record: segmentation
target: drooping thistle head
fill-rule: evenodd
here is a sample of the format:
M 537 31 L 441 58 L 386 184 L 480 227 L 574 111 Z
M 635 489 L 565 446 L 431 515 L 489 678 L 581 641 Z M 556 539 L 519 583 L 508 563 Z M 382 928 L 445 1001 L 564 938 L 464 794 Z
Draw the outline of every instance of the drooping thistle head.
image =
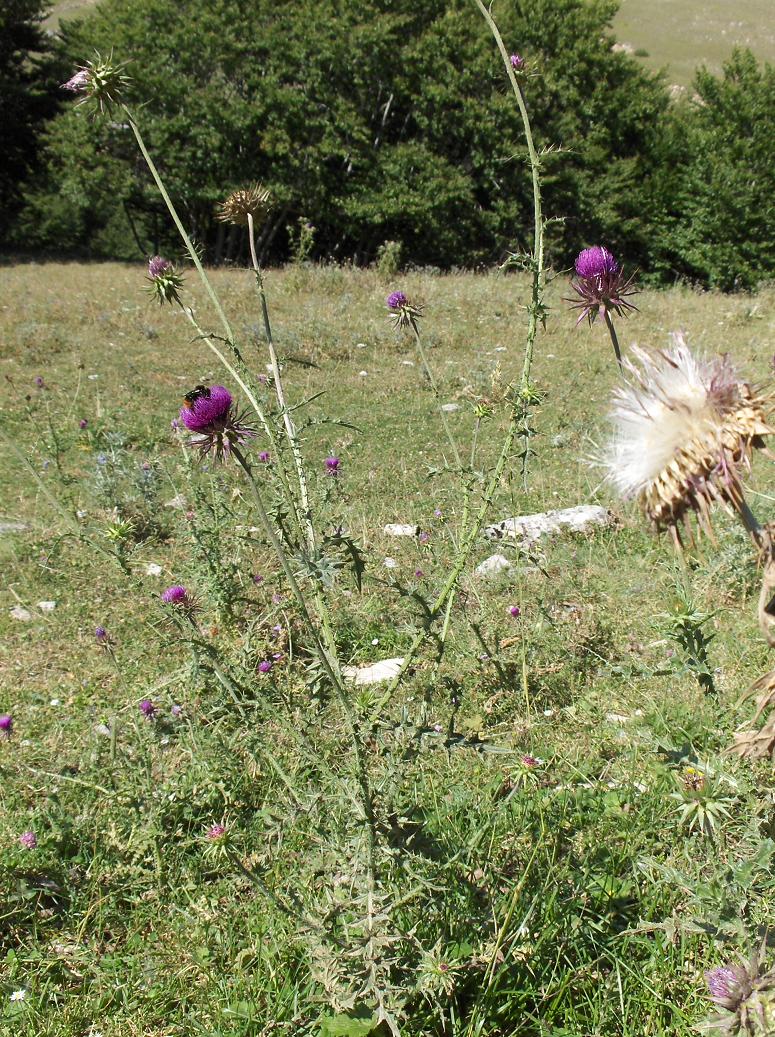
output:
M 575 308 L 580 310 L 577 325 L 587 318 L 591 326 L 599 313 L 604 314 L 613 312 L 622 317 L 626 317 L 629 311 L 637 308 L 626 298 L 637 293 L 634 283 L 634 275 L 626 279 L 620 265 L 612 253 L 606 247 L 597 245 L 581 251 L 575 260 L 575 274 L 570 283 L 579 298 L 567 300 Z
M 755 950 L 748 961 L 741 959 L 741 964 L 723 966 L 707 971 L 705 977 L 711 999 L 720 1012 L 705 1024 L 703 1030 L 738 1037 L 771 1037 L 775 1032 L 775 970 L 765 970 L 762 959 L 766 946 L 766 936 L 760 947 Z
M 271 207 L 271 192 L 259 183 L 255 183 L 233 191 L 221 204 L 217 213 L 217 219 L 223 222 L 239 225 L 247 225 L 249 216 L 253 218 L 254 225 L 260 225 L 265 219 Z
M 391 292 L 386 299 L 386 303 L 394 328 L 405 328 L 411 326 L 416 330 L 416 320 L 422 316 L 422 308 L 411 302 L 407 295 L 401 290 Z
M 636 348 L 632 351 L 638 364 L 625 360 L 624 369 L 629 381 L 615 390 L 611 417 L 614 433 L 603 459 L 608 479 L 625 499 L 636 498 L 657 530 L 669 529 L 680 547 L 679 524 L 684 526 L 691 542 L 690 515 L 696 514 L 701 528 L 712 536 L 710 507 L 717 502 L 742 516 L 744 507 L 740 472 L 748 468 L 753 449 L 764 446 L 764 438 L 772 432 L 768 422 L 772 401 L 739 377 L 727 356 L 705 359 L 695 356 L 678 334 L 671 349 L 652 353 Z
M 97 51 L 94 60 L 78 68 L 71 78 L 61 85 L 63 89 L 80 96 L 78 105 L 93 101 L 101 112 L 105 112 L 121 102 L 123 93 L 131 80 L 124 73 L 125 65 L 118 65 L 113 62 L 111 54 L 104 60 Z
M 218 461 L 227 459 L 233 448 L 244 443 L 255 435 L 254 429 L 245 423 L 243 417 L 235 413 L 231 394 L 224 386 L 208 386 L 199 385 L 186 395 L 178 417 L 183 425 L 195 434 L 188 443 L 200 449 L 203 455 L 212 451 Z
M 161 306 L 165 303 L 179 302 L 179 292 L 183 286 L 183 278 L 176 272 L 173 262 L 157 255 L 149 258 L 147 276 L 150 283 L 147 290 L 156 298 Z

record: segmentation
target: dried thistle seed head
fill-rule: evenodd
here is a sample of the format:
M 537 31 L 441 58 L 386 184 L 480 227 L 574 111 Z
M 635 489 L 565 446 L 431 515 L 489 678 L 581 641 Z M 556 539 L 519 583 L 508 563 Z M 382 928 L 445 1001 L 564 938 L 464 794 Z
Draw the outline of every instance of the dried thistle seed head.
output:
M 708 360 L 694 356 L 679 334 L 672 349 L 650 353 L 634 348 L 637 365 L 628 360 L 623 364 L 629 381 L 615 390 L 611 419 L 615 432 L 602 460 L 608 479 L 625 499 L 636 497 L 656 529 L 670 529 L 679 544 L 678 523 L 688 524 L 688 517 L 695 512 L 702 528 L 711 533 L 710 509 L 716 501 L 730 510 L 743 508 L 741 471 L 748 468 L 753 449 L 764 446 L 764 438 L 773 431 L 768 423 L 773 400 L 759 393 L 737 375 L 727 355 Z
M 253 220 L 254 224 L 261 224 L 265 219 L 271 207 L 271 192 L 259 183 L 256 183 L 234 191 L 227 197 L 218 210 L 217 217 L 220 221 L 240 225 L 247 225 L 249 215 Z
M 82 96 L 77 104 L 82 104 L 88 101 L 94 101 L 102 112 L 108 111 L 112 106 L 120 103 L 125 89 L 131 80 L 124 73 L 125 64 L 113 64 L 112 53 L 104 60 L 99 53 L 95 51 L 95 60 L 79 67 L 72 77 L 61 88 Z

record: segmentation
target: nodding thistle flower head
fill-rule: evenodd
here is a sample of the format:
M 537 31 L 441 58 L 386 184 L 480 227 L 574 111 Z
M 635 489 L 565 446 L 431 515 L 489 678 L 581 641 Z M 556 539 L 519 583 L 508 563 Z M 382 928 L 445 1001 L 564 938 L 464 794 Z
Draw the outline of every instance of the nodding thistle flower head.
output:
M 139 706 L 140 711 L 146 719 L 150 720 L 154 718 L 156 713 L 156 707 L 150 699 L 145 698 L 140 701 Z
M 210 842 L 221 842 L 225 839 L 227 832 L 226 827 L 222 824 L 215 823 L 206 831 L 206 839 Z
M 628 360 L 623 364 L 628 381 L 614 391 L 611 419 L 615 431 L 602 460 L 608 479 L 625 499 L 635 497 L 657 530 L 670 529 L 677 547 L 681 546 L 679 523 L 684 525 L 691 543 L 690 514 L 696 513 L 701 529 L 711 532 L 710 508 L 717 501 L 729 511 L 743 514 L 744 503 L 740 472 L 748 469 L 753 449 L 764 447 L 764 438 L 772 432 L 767 420 L 772 406 L 770 397 L 762 395 L 737 375 L 727 355 L 708 360 L 694 356 L 679 334 L 670 350 L 648 353 L 639 349 L 632 350 L 639 366 Z
M 581 251 L 575 261 L 575 276 L 570 283 L 579 298 L 567 300 L 576 308 L 580 310 L 577 325 L 586 317 L 592 325 L 599 312 L 604 314 L 612 312 L 624 317 L 637 308 L 626 299 L 637 292 L 634 283 L 634 275 L 626 280 L 618 262 L 611 252 L 603 246 L 595 246 Z
M 515 53 L 510 56 L 510 63 L 512 68 L 515 72 L 522 71 L 525 64 L 525 60 L 518 54 Z
M 760 947 L 754 951 L 749 960 L 741 959 L 741 964 L 718 967 L 706 972 L 705 977 L 710 998 L 721 1013 L 709 1021 L 703 1029 L 725 1033 L 733 1037 L 744 1034 L 748 1037 L 770 1037 L 775 1031 L 775 970 L 764 971 L 762 958 L 766 945 L 766 936 Z
M 196 435 L 189 439 L 189 445 L 199 448 L 203 456 L 212 450 L 218 461 L 227 459 L 233 448 L 244 443 L 255 435 L 255 430 L 245 422 L 244 416 L 235 413 L 231 394 L 225 387 L 216 385 L 209 387 L 199 385 L 186 395 L 179 416 L 181 423 Z
M 220 206 L 216 218 L 222 222 L 238 225 L 247 225 L 251 216 L 255 226 L 263 223 L 271 207 L 271 192 L 259 183 L 254 183 L 231 193 Z
M 183 286 L 183 277 L 176 272 L 172 262 L 157 255 L 149 258 L 147 277 L 151 284 L 146 288 L 158 301 L 161 306 L 165 303 L 179 302 L 179 293 Z
M 341 472 L 341 458 L 334 456 L 330 456 L 324 461 L 326 472 L 327 474 L 336 478 Z
M 78 105 L 93 100 L 102 112 L 108 111 L 113 105 L 120 103 L 123 92 L 131 80 L 123 72 L 125 65 L 114 65 L 111 54 L 105 60 L 96 52 L 95 60 L 79 67 L 70 79 L 62 85 L 62 89 L 81 95 Z
M 34 831 L 26 831 L 19 836 L 19 843 L 23 848 L 31 850 L 36 848 L 38 844 L 38 840 Z
M 393 325 L 395 329 L 412 326 L 416 331 L 416 320 L 422 316 L 422 308 L 414 305 L 403 291 L 394 291 L 387 297 L 386 302 Z
M 188 590 L 183 585 L 173 585 L 164 590 L 160 596 L 162 603 L 172 607 L 190 618 L 198 608 L 198 603 L 195 597 L 189 594 Z
M 13 729 L 13 717 L 9 714 L 0 714 L 0 738 L 8 738 L 11 736 Z

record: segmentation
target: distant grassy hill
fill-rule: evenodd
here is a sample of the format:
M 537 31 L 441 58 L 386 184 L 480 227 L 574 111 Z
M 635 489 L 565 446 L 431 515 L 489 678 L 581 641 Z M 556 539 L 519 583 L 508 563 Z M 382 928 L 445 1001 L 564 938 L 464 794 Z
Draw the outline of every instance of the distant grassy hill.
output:
M 704 64 L 718 70 L 735 45 L 749 46 L 760 59 L 775 61 L 775 0 L 651 0 L 621 0 L 620 10 L 615 20 L 615 31 L 620 41 L 638 51 L 645 50 L 649 54 L 644 59 L 651 68 L 667 67 L 670 81 L 682 85 L 690 83 L 696 66 Z M 97 0 L 56 0 L 47 23 L 54 28 L 61 19 L 82 16 L 95 6 Z

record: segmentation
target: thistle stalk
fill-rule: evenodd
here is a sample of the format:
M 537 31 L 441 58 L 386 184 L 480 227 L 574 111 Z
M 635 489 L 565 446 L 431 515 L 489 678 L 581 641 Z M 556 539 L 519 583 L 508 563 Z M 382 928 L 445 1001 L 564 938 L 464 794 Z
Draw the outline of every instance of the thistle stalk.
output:
M 623 368 L 621 352 L 616 331 L 607 308 L 603 308 L 604 319 L 609 332 L 617 361 L 621 372 L 623 372 Z

